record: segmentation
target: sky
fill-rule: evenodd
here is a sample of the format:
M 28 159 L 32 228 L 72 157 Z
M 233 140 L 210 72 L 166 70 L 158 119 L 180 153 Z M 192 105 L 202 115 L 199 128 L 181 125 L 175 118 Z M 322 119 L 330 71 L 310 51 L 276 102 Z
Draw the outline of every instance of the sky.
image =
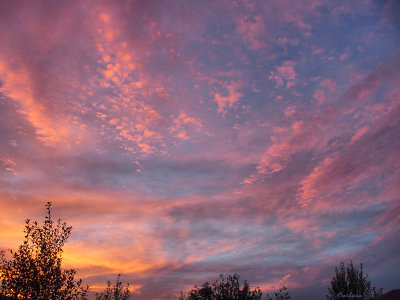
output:
M 45 214 L 45 202 L 52 201 L 54 218 L 61 218 L 74 228 L 68 243 L 64 248 L 64 266 L 75 268 L 78 276 L 96 292 L 121 272 L 123 281 L 132 283 L 135 299 L 175 299 L 194 285 L 217 279 L 218 274 L 237 274 L 265 292 L 286 285 L 294 299 L 324 299 L 336 266 L 342 261 L 363 262 L 372 284 L 386 290 L 400 287 L 400 1 L 355 1 L 302 0 L 298 1 L 88 1 L 12 1 L 0 0 L 0 249 L 16 248 L 23 240 L 24 219 L 42 220 Z

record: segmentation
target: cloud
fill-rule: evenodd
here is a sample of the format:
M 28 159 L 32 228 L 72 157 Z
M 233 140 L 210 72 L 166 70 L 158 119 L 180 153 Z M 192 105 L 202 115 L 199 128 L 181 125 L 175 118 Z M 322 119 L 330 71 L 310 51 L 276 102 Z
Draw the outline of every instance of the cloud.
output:
M 278 88 L 282 86 L 286 86 L 286 88 L 290 88 L 296 84 L 296 77 L 297 75 L 294 68 L 296 64 L 294 61 L 286 61 L 280 66 L 276 66 L 276 71 L 271 71 L 269 77 L 268 75 L 268 79 L 276 81 L 276 85 L 274 85 Z
M 227 92 L 228 90 L 227 96 L 224 96 L 219 93 L 215 93 L 214 98 L 214 99 L 218 106 L 218 112 L 221 113 L 226 113 L 227 109 L 230 108 L 234 107 L 234 106 L 240 99 L 243 95 L 244 94 L 240 92 L 237 90 L 241 87 L 241 83 L 237 82 L 231 82 L 226 88 Z
M 324 103 L 326 101 L 326 97 L 324 91 L 320 90 L 317 90 L 314 94 L 313 96 L 316 101 L 320 104 Z
M 334 92 L 336 88 L 336 84 L 333 80 L 328 78 L 329 79 L 326 79 L 321 82 L 321 86 L 327 88 L 330 93 L 333 93 Z
M 18 112 L 24 116 L 32 125 L 36 131 L 37 138 L 45 144 L 54 146 L 56 144 L 62 143 L 66 144 L 75 143 L 82 139 L 82 135 L 72 137 L 70 133 L 76 132 L 80 129 L 79 124 L 73 125 L 69 122 L 56 122 L 50 114 L 51 108 L 47 107 L 35 98 L 34 93 L 35 88 L 33 85 L 32 75 L 30 75 L 28 70 L 20 69 L 16 72 L 14 70 L 7 68 L 6 64 L 2 62 L 0 72 L 3 83 L 1 89 L 6 96 L 17 101 L 20 105 Z
M 199 130 L 202 126 L 201 122 L 197 120 L 194 118 L 187 116 L 187 114 L 183 112 L 181 112 L 178 117 L 177 116 L 174 120 L 174 124 L 171 128 L 172 134 L 175 134 L 175 136 L 181 139 L 186 140 L 190 138 L 187 135 L 187 128 L 191 127 L 192 128 L 196 128 L 194 129 Z
M 353 143 L 360 139 L 362 136 L 368 132 L 368 128 L 366 127 L 364 127 L 362 128 L 356 132 L 354 136 L 352 137 L 350 142 Z
M 306 206 L 315 201 L 323 203 L 327 196 L 352 190 L 363 184 L 367 178 L 374 178 L 376 174 L 383 173 L 392 167 L 388 162 L 392 161 L 396 156 L 396 152 L 400 145 L 396 140 L 397 132 L 395 123 L 388 124 L 387 122 L 393 118 L 399 108 L 395 108 L 389 115 L 374 126 L 373 131 L 363 126 L 351 139 L 348 148 L 337 155 L 327 157 L 322 163 L 318 165 L 308 177 L 302 181 L 302 185 L 299 191 L 299 198 L 303 206 Z M 331 205 L 329 201 L 325 201 L 325 205 Z M 392 156 L 392 160 L 388 158 Z M 358 144 L 355 147 L 354 143 Z M 369 203 L 365 201 L 364 204 Z
M 243 17 L 238 20 L 237 31 L 241 34 L 243 38 L 248 44 L 250 48 L 256 50 L 265 47 L 265 42 L 262 41 L 263 35 L 265 35 L 264 25 L 261 16 L 257 15 L 252 19 L 248 17 Z

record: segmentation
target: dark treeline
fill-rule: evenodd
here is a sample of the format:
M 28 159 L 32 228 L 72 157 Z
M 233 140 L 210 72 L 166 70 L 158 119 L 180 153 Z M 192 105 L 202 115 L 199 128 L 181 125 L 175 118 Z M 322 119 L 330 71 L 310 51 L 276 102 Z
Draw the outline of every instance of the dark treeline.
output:
M 239 274 L 233 274 L 235 275 L 230 275 L 226 278 L 222 275 L 220 275 L 219 279 L 212 283 L 206 282 L 200 286 L 194 286 L 194 288 L 185 295 L 181 292 L 180 300 L 255 300 L 287 300 L 291 299 L 286 287 L 284 286 L 281 288 L 271 296 L 267 294 L 263 299 L 262 293 L 259 287 L 252 289 L 246 280 L 243 281 L 243 287 L 241 286 Z
M 61 268 L 63 248 L 73 230 L 60 220 L 54 221 L 51 214 L 51 205 L 49 201 L 46 205 L 46 215 L 42 226 L 36 221 L 26 220 L 24 229 L 25 239 L 16 251 L 8 250 L 11 258 L 7 260 L 5 250 L 0 250 L 0 299 L 76 300 L 83 300 L 88 298 L 89 286 L 83 284 L 82 280 L 75 279 L 75 269 L 64 270 Z M 179 300 L 286 300 L 292 299 L 285 285 L 271 295 L 267 294 L 264 297 L 259 287 L 252 289 L 246 280 L 241 282 L 238 273 L 227 277 L 221 276 L 212 283 L 206 282 L 199 286 L 195 285 L 193 289 L 185 294 L 182 291 Z M 366 300 L 379 300 L 382 294 L 382 289 L 378 290 L 373 286 L 363 272 L 363 265 L 361 264 L 359 269 L 351 262 L 346 265 L 342 262 L 335 270 L 335 274 L 331 282 L 326 299 L 331 300 L 359 299 Z M 114 285 L 108 280 L 106 290 L 95 295 L 96 300 L 127 300 L 131 298 L 131 293 L 129 289 L 129 284 L 123 284 L 118 274 Z

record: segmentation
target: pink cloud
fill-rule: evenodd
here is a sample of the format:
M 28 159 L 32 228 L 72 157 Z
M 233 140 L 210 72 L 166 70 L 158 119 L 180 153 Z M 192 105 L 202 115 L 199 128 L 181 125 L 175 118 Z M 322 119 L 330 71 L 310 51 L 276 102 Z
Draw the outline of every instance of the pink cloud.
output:
M 354 135 L 351 139 L 350 143 L 355 143 L 357 141 L 369 131 L 370 130 L 366 127 L 362 127 L 364 128 L 359 129 Z
M 271 143 L 267 148 L 265 152 L 261 154 L 256 169 L 254 173 L 253 173 L 243 181 L 246 184 L 252 184 L 263 181 L 270 176 L 285 169 L 292 155 L 306 149 L 310 149 L 319 148 L 324 143 L 315 136 L 318 130 L 315 124 L 315 120 L 307 121 L 300 120 L 298 121 L 294 120 L 289 128 L 280 128 L 274 127 L 274 132 L 276 135 L 271 136 Z
M 373 75 L 368 76 L 361 84 L 357 84 L 353 86 L 349 89 L 346 96 L 353 100 L 365 100 L 372 95 L 375 90 L 380 86 L 380 81 L 379 77 L 373 74 Z
M 188 129 L 192 128 L 198 131 L 202 126 L 201 122 L 193 117 L 189 117 L 186 113 L 182 112 L 181 112 L 178 117 L 175 118 L 173 122 L 174 124 L 170 129 L 170 130 L 174 135 L 180 139 L 185 140 L 189 139 L 188 135 L 187 134 Z
M 218 105 L 218 112 L 221 113 L 226 113 L 227 108 L 232 108 L 240 99 L 243 95 L 243 93 L 237 91 L 241 87 L 241 83 L 237 82 L 231 82 L 226 88 L 228 92 L 228 96 L 223 96 L 217 92 L 214 96 L 215 103 L 216 101 Z
M 262 48 L 266 45 L 262 40 L 265 33 L 263 19 L 257 15 L 252 18 L 247 17 L 243 17 L 238 20 L 237 30 L 242 37 L 248 44 L 250 48 L 256 50 Z
M 268 75 L 268 79 L 276 81 L 276 86 L 277 88 L 282 86 L 285 84 L 286 88 L 289 88 L 295 85 L 296 81 L 296 77 L 297 75 L 294 68 L 296 64 L 296 62 L 292 61 L 286 61 L 280 66 L 276 66 L 276 71 L 271 71 L 269 77 Z
M 21 108 L 18 112 L 24 116 L 32 125 L 35 129 L 37 139 L 41 141 L 48 146 L 55 146 L 61 144 L 70 147 L 82 141 L 85 134 L 84 129 L 79 123 L 73 122 L 71 117 L 59 112 L 52 114 L 50 113 L 53 109 L 51 105 L 39 98 L 35 92 L 35 78 L 31 71 L 20 65 L 16 68 L 11 64 L 0 61 L 0 76 L 4 85 L 0 87 L 0 91 L 15 101 L 19 103 Z
M 339 56 L 339 60 L 342 61 L 346 60 L 349 56 L 349 54 L 347 53 L 343 53 L 343 54 Z
M 325 49 L 323 48 L 316 48 L 312 50 L 312 54 L 315 55 L 321 54 L 324 53 Z
M 283 46 L 290 45 L 294 46 L 298 45 L 299 41 L 297 38 L 292 38 L 284 37 L 280 37 L 282 38 L 278 38 L 277 41 L 278 44 Z
M 1 157 L 0 160 L 0 165 L 5 171 L 10 172 L 15 175 L 17 175 L 17 173 L 15 169 L 16 167 L 16 163 L 13 159 L 4 157 Z
M 334 92 L 336 88 L 336 84 L 333 80 L 328 78 L 329 79 L 325 79 L 321 82 L 321 86 L 327 88 L 330 93 L 333 93 Z
M 326 97 L 324 91 L 320 90 L 316 90 L 318 91 L 315 91 L 314 96 L 313 94 L 314 99 L 318 101 L 319 104 L 321 104 L 325 102 L 326 101 Z
M 296 108 L 293 106 L 289 106 L 285 109 L 284 114 L 286 117 L 290 117 L 294 115 L 296 112 Z
M 302 180 L 297 196 L 300 204 L 305 207 L 312 203 L 316 206 L 327 207 L 332 205 L 331 197 L 338 197 L 334 195 L 345 195 L 373 178 L 378 174 L 384 173 L 393 166 L 389 162 L 393 160 L 398 156 L 393 150 L 399 148 L 399 143 L 392 140 L 392 136 L 396 135 L 395 131 L 388 129 L 387 122 L 391 122 L 398 108 L 393 108 L 393 110 L 384 117 L 379 119 L 372 128 L 364 127 L 358 130 L 352 137 L 345 150 L 341 152 L 327 157 L 317 165 L 309 175 Z M 370 205 L 366 198 L 353 205 Z M 391 141 L 388 145 L 386 141 Z

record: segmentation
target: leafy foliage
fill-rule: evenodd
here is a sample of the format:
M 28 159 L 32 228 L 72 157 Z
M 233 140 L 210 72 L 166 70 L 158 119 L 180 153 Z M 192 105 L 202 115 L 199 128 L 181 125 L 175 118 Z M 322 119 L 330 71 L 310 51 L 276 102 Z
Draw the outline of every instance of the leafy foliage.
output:
M 382 294 L 382 289 L 377 290 L 374 286 L 371 290 L 371 283 L 368 279 L 363 273 L 363 265 L 361 262 L 359 270 L 350 260 L 350 263 L 345 266 L 344 262 L 341 262 L 340 266 L 335 268 L 335 275 L 331 281 L 331 286 L 328 290 L 330 295 L 327 295 L 327 299 L 336 299 L 340 300 L 349 299 L 355 299 L 370 300 L 374 300 L 379 298 Z
M 180 300 L 261 300 L 262 294 L 259 288 L 252 290 L 246 280 L 243 283 L 243 289 L 241 286 L 239 279 L 240 278 L 238 274 L 230 275 L 225 279 L 221 274 L 220 279 L 211 284 L 207 282 L 199 287 L 195 285 L 193 289 L 186 295 L 188 296 L 181 295 Z
M 287 293 L 287 288 L 284 286 L 282 286 L 278 291 L 274 293 L 274 298 L 267 294 L 266 299 L 267 300 L 287 300 L 291 299 L 291 298 L 288 292 Z
M 129 283 L 125 285 L 125 290 L 123 290 L 123 285 L 120 279 L 120 273 L 119 275 L 118 273 L 116 282 L 112 287 L 110 281 L 107 282 L 107 287 L 105 291 L 101 293 L 97 293 L 96 296 L 96 300 L 129 300 L 130 296 Z
M 62 270 L 61 266 L 62 258 L 62 248 L 67 241 L 71 233 L 72 227 L 67 227 L 66 223 L 61 223 L 60 219 L 56 222 L 52 220 L 51 211 L 51 204 L 49 201 L 46 205 L 47 214 L 41 227 L 37 221 L 32 222 L 28 219 L 24 230 L 25 236 L 25 240 L 17 251 L 9 250 L 11 256 L 11 260 L 7 260 L 4 251 L 1 252 L 0 263 L 0 276 L 1 280 L 0 291 L 0 297 L 8 297 L 16 299 L 36 299 L 40 300 L 67 299 L 86 299 L 89 286 L 82 286 L 82 280 L 76 281 L 74 279 L 76 271 L 74 269 L 66 270 Z

